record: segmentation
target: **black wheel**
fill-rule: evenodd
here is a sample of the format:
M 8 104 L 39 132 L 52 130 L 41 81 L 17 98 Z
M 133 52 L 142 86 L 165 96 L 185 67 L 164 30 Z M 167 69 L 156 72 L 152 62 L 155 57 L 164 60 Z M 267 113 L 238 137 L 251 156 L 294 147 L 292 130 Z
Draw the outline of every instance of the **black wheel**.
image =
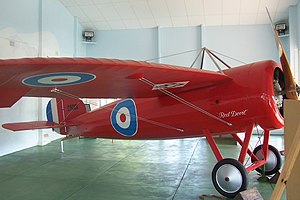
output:
M 276 173 L 280 170 L 281 166 L 281 159 L 279 151 L 274 147 L 275 146 L 270 145 L 268 147 L 268 155 L 267 162 L 265 165 L 265 175 L 272 175 Z M 263 145 L 260 145 L 256 147 L 253 152 L 256 157 L 260 160 L 261 160 L 264 158 L 263 151 Z M 258 167 L 260 168 L 255 168 L 257 169 L 255 170 L 261 174 L 263 173 L 263 167 Z M 252 160 L 251 158 L 252 163 L 254 162 L 253 158 Z
M 234 159 L 228 158 L 227 158 L 218 162 L 214 167 L 212 173 L 212 178 L 213 184 L 217 191 L 224 196 L 231 198 L 235 197 L 238 193 L 242 191 L 247 189 L 249 180 L 248 179 L 248 172 L 247 172 L 245 167 L 238 161 Z

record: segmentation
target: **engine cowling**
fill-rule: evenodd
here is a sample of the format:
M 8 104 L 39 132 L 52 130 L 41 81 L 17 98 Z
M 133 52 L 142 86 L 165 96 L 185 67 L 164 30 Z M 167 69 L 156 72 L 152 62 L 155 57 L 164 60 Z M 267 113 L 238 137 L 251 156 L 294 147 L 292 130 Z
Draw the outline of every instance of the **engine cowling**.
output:
M 249 95 L 251 99 L 251 103 L 257 107 L 256 111 L 258 115 L 257 122 L 262 128 L 267 129 L 275 129 L 282 128 L 284 124 L 283 111 L 283 101 L 284 97 L 283 93 L 284 89 L 284 79 L 282 71 L 280 65 L 273 61 L 264 61 L 262 62 L 255 63 L 250 67 L 249 74 Z

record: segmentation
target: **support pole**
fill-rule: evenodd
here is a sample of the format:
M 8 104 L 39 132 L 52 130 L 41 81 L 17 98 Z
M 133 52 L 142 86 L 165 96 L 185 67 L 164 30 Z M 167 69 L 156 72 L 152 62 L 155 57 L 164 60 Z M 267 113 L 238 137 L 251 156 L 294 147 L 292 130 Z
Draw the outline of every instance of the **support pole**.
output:
M 223 160 L 223 157 L 218 147 L 217 146 L 217 145 L 209 131 L 210 130 L 205 129 L 203 132 L 213 152 L 215 156 L 218 161 Z
M 60 141 L 61 153 L 64 153 L 64 141 L 62 140 Z
M 200 69 L 203 69 L 204 60 L 205 54 L 205 48 L 206 50 L 205 46 L 203 49 L 202 47 L 202 55 L 201 60 Z

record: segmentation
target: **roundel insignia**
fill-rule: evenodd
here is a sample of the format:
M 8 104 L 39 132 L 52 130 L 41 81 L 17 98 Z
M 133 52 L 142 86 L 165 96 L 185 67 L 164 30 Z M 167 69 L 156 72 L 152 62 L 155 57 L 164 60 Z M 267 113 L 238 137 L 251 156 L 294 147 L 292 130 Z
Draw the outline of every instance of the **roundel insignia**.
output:
M 131 99 L 127 99 L 118 103 L 112 110 L 110 120 L 113 127 L 116 131 L 122 135 L 130 137 L 135 135 L 137 131 L 138 127 L 137 112 L 135 102 Z
M 25 79 L 22 80 L 23 84 L 30 86 L 41 87 L 62 86 L 68 86 L 72 85 L 85 83 L 93 80 L 97 77 L 93 74 L 80 72 L 61 72 L 59 73 L 53 73 L 37 75 L 29 77 Z

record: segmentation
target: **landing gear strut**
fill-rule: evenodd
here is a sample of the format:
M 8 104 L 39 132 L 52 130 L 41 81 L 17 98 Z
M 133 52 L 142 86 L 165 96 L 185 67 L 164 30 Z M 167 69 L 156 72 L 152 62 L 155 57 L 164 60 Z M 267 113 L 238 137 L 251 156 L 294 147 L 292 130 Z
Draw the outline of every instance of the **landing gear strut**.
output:
M 230 158 L 226 158 L 224 159 L 218 147 L 208 129 L 203 131 L 203 132 L 218 162 L 214 167 L 212 173 L 212 180 L 213 184 L 218 192 L 223 195 L 230 198 L 234 197 L 240 192 L 247 189 L 248 183 L 248 175 L 251 171 L 255 170 L 262 173 L 263 165 L 266 170 L 265 175 L 271 175 L 277 172 L 280 168 L 281 164 L 280 155 L 278 151 L 275 147 L 269 145 L 270 130 L 264 130 L 264 138 L 263 145 L 257 147 L 253 152 L 248 148 L 252 134 L 254 124 L 252 124 L 246 128 L 245 137 L 243 140 L 236 134 L 231 134 L 242 147 L 239 156 L 237 160 Z M 243 165 L 245 161 L 247 153 L 251 157 L 252 163 L 251 165 L 246 167 Z

